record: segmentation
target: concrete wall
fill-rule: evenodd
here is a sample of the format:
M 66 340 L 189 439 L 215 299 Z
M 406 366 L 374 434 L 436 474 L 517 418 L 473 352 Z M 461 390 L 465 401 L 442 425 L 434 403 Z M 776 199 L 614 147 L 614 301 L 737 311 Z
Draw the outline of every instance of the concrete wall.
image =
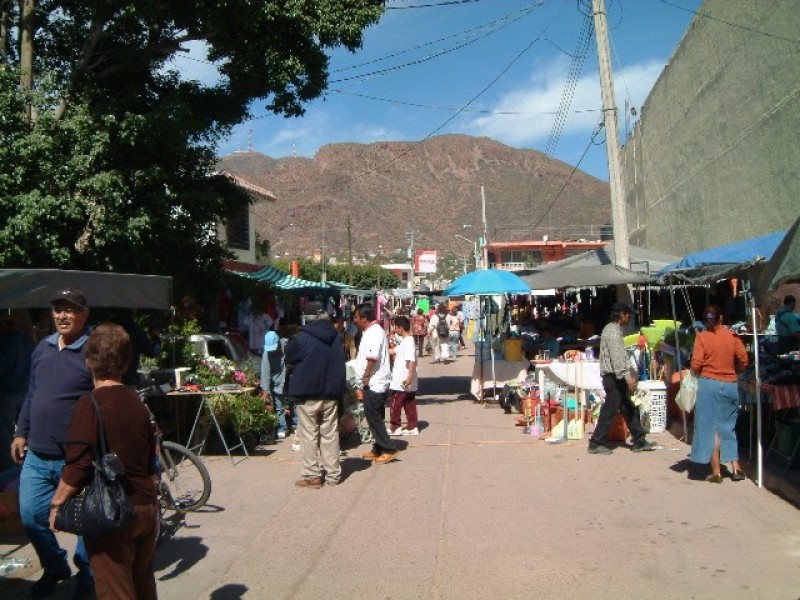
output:
M 800 6 L 796 0 L 754 1 L 706 0 L 699 11 L 742 28 L 697 15 L 641 110 L 641 117 L 622 150 L 623 182 L 631 244 L 678 255 L 790 227 L 800 209 L 800 43 L 781 39 L 800 40 Z

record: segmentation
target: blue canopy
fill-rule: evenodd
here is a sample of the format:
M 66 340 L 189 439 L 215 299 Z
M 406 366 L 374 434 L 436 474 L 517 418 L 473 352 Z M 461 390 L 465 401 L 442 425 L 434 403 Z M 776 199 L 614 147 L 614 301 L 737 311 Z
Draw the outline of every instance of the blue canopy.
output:
M 468 273 L 456 279 L 442 294 L 446 296 L 479 295 L 510 294 L 530 294 L 531 287 L 518 276 L 512 272 L 496 269 L 480 270 Z
M 669 265 L 655 275 L 663 280 L 679 280 L 691 283 L 703 283 L 728 277 L 759 262 L 770 259 L 788 232 L 784 230 L 767 235 L 760 236 L 694 252 L 687 255 L 679 262 Z

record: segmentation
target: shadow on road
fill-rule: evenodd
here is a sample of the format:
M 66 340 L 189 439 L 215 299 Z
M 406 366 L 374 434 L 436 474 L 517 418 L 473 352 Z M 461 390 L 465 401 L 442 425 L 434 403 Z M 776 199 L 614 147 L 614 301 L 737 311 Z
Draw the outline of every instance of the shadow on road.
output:
M 243 598 L 248 589 L 244 584 L 227 584 L 214 590 L 209 597 L 210 600 L 235 600 Z
M 208 548 L 202 541 L 201 537 L 182 537 L 164 540 L 157 552 L 155 560 L 154 568 L 157 573 L 171 568 L 172 569 L 158 577 L 158 581 L 166 581 L 177 577 L 188 570 L 204 558 L 208 553 Z

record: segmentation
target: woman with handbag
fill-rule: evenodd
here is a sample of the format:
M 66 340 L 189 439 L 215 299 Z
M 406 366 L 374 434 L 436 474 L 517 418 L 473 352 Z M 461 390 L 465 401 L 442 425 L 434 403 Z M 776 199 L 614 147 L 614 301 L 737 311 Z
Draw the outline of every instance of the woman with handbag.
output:
M 105 458 L 115 454 L 125 472 L 119 477 L 133 513 L 133 520 L 123 519 L 118 528 L 95 536 L 83 533 L 95 582 L 96 593 L 99 598 L 140 600 L 157 598 L 153 564 L 157 540 L 159 510 L 156 491 L 156 435 L 149 411 L 133 389 L 123 385 L 121 381 L 131 357 L 131 346 L 128 334 L 119 325 L 103 324 L 95 329 L 86 344 L 86 362 L 93 375 L 95 389 L 91 395 L 81 397 L 76 406 L 70 425 L 70 442 L 65 446 L 66 462 L 51 506 L 50 525 L 56 531 L 56 524 L 66 520 L 62 513 L 75 505 L 76 496 L 98 476 L 92 463 L 98 448 L 104 446 Z
M 722 483 L 721 462 L 731 462 L 731 480 L 738 481 L 745 479 L 738 462 L 738 445 L 735 431 L 739 399 L 736 373 L 747 368 L 748 357 L 742 342 L 735 334 L 722 325 L 720 308 L 712 305 L 705 309 L 705 330 L 697 334 L 690 364 L 692 374 L 698 377 L 694 414 L 694 431 L 690 458 L 693 463 L 710 464 L 710 472 L 705 481 L 716 483 Z

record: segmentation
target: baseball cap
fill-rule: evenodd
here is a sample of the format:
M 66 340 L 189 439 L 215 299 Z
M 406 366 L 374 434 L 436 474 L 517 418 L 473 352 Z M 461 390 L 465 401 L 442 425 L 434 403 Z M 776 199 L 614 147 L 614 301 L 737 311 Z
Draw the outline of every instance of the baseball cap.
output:
M 621 313 L 625 313 L 632 314 L 633 310 L 630 305 L 624 302 L 617 302 L 613 304 L 611 310 L 614 312 Z
M 276 332 L 272 331 L 268 331 L 265 336 L 264 345 L 264 351 L 269 352 L 277 350 L 279 341 L 279 338 Z
M 81 290 L 74 288 L 69 288 L 57 292 L 50 301 L 51 304 L 55 304 L 59 302 L 65 302 L 82 308 L 86 308 L 87 304 L 85 296 Z

